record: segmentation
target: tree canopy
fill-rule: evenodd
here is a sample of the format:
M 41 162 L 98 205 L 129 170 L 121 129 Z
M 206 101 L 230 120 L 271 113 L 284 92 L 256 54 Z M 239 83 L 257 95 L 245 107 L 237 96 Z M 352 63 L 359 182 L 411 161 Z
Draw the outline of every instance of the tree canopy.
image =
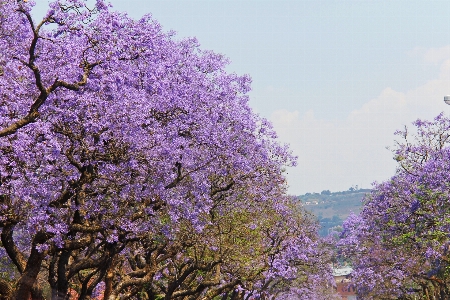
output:
M 450 292 L 449 261 L 450 239 L 450 206 L 449 202 L 450 156 L 449 140 L 450 134 L 450 119 L 441 114 L 432 121 L 417 120 L 414 124 L 415 130 L 411 131 L 407 129 L 395 133 L 401 138 L 394 149 L 394 157 L 399 163 L 396 175 L 386 182 L 377 184 L 372 192 L 365 198 L 363 208 L 359 216 L 351 215 L 344 224 L 343 240 L 341 241 L 342 251 L 352 259 L 355 268 L 353 279 L 360 295 L 368 299 L 434 299 L 447 299 Z
M 44 19 L 36 21 L 31 14 L 32 3 L 26 1 L 0 0 L 0 184 L 1 271 L 7 275 L 0 279 L 0 296 L 7 299 L 43 299 L 51 295 L 52 299 L 92 299 L 101 293 L 105 299 L 243 299 L 271 297 L 288 293 L 298 298 L 330 297 L 331 274 L 327 263 L 330 258 L 316 232 L 316 223 L 302 210 L 294 209 L 286 192 L 284 168 L 296 164 L 287 146 L 279 144 L 269 122 L 252 112 L 248 105 L 249 77 L 225 72 L 228 61 L 222 55 L 200 49 L 196 39 L 175 40 L 173 33 L 166 33 L 149 14 L 135 21 L 123 13 L 115 12 L 101 0 L 91 7 L 81 0 L 53 1 Z

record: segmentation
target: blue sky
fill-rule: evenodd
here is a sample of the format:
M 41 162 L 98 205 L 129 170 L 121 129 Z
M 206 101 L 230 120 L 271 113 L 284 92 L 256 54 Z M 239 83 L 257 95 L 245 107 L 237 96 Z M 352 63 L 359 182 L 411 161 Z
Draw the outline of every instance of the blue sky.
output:
M 353 185 L 369 189 L 373 181 L 384 181 L 394 174 L 395 163 L 386 147 L 395 144 L 393 132 L 418 118 L 430 119 L 442 111 L 450 112 L 450 107 L 443 104 L 443 96 L 450 93 L 450 1 L 421 1 L 409 0 L 371 1 L 241 0 L 112 0 L 114 9 L 127 12 L 131 17 L 138 18 L 148 12 L 163 25 L 164 30 L 175 30 L 179 37 L 197 37 L 203 49 L 209 49 L 226 55 L 232 62 L 228 69 L 239 74 L 250 74 L 253 80 L 250 104 L 254 110 L 272 121 L 282 142 L 288 143 L 299 158 L 299 167 L 288 171 L 289 191 L 294 194 L 317 192 L 327 189 L 333 191 L 346 190 Z M 35 16 L 43 15 L 47 0 L 36 0 Z

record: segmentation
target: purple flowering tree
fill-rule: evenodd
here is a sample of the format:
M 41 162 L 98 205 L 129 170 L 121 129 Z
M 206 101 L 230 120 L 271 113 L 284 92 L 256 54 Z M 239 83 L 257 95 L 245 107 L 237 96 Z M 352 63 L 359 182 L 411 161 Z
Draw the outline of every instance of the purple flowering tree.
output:
M 146 291 L 147 296 L 151 294 L 169 299 L 174 299 L 186 297 L 196 299 L 334 299 L 330 266 L 330 257 L 320 243 L 317 233 L 316 222 L 305 212 L 295 208 L 295 204 L 288 197 L 277 199 L 277 203 L 270 201 L 262 203 L 246 194 L 247 201 L 239 206 L 221 203 L 203 217 L 209 219 L 204 231 L 198 233 L 188 224 L 184 223 L 178 232 L 180 236 L 173 241 L 185 243 L 174 256 L 168 257 L 163 261 L 153 283 Z
M 267 289 L 276 277 L 291 281 L 297 273 L 329 276 L 328 268 L 308 268 L 303 266 L 317 261 L 315 225 L 308 219 L 287 210 L 283 169 L 296 163 L 287 147 L 279 145 L 269 123 L 252 112 L 248 105 L 249 77 L 226 73 L 224 68 L 228 62 L 222 55 L 200 49 L 196 39 L 176 40 L 148 15 L 136 21 L 121 13 L 114 12 L 101 0 L 90 8 L 81 0 L 56 1 L 51 4 L 45 18 L 35 21 L 30 13 L 33 2 L 4 0 L 0 4 L 0 195 L 1 263 L 11 277 L 0 279 L 0 297 L 15 299 L 66 299 L 69 294 L 78 299 L 89 299 L 100 293 L 107 299 L 154 299 L 161 296 L 165 299 L 212 298 L 254 294 Z M 275 220 L 264 221 L 264 213 L 273 215 Z M 244 233 L 248 233 L 249 243 L 244 243 Z M 230 232 L 221 230 L 223 226 L 231 228 Z
M 447 299 L 450 292 L 449 262 L 450 240 L 450 187 L 450 150 L 449 146 L 450 128 L 450 120 L 442 114 L 430 122 L 418 120 L 413 123 L 415 128 L 412 134 L 407 128 L 396 133 L 401 138 L 394 150 L 394 156 L 399 164 L 396 174 L 388 181 L 376 185 L 372 193 L 364 199 L 364 206 L 359 216 L 351 215 L 344 224 L 343 240 L 341 241 L 342 251 L 352 259 L 354 266 L 353 280 L 361 296 L 368 299 L 391 298 L 414 299 L 418 297 L 425 299 Z

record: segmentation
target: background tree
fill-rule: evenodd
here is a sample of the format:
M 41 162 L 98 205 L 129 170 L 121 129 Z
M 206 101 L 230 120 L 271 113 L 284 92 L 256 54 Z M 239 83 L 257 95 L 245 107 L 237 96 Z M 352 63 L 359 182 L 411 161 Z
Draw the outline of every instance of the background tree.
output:
M 450 242 L 449 236 L 450 224 L 449 182 L 450 177 L 449 168 L 450 149 L 448 144 L 450 120 L 441 114 L 431 122 L 418 120 L 414 122 L 415 130 L 412 136 L 407 128 L 396 133 L 402 137 L 394 150 L 395 159 L 400 163 L 396 175 L 386 182 L 376 185 L 374 190 L 364 199 L 364 206 L 359 217 L 353 215 L 345 222 L 342 243 L 344 253 L 351 257 L 355 268 L 353 279 L 360 295 L 366 298 L 396 298 L 413 299 L 418 296 L 428 299 L 447 299 L 450 292 L 449 262 L 448 258 Z

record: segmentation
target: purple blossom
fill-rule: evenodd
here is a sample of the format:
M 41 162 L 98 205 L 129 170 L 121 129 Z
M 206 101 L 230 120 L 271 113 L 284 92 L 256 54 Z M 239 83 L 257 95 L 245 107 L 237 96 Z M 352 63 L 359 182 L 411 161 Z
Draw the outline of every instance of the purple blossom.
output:
M 314 298 L 320 298 L 324 287 L 332 282 L 329 245 L 317 237 L 317 224 L 295 206 L 286 194 L 285 168 L 297 164 L 287 145 L 280 145 L 270 122 L 254 113 L 248 105 L 251 77 L 227 73 L 225 69 L 229 61 L 223 55 L 201 49 L 196 38 L 177 40 L 172 32 L 165 32 L 149 14 L 136 21 L 122 13 L 113 12 L 105 2 L 98 0 L 93 8 L 83 0 L 53 1 L 43 21 L 34 22 L 29 14 L 33 2 L 7 0 L 0 3 L 0 66 L 2 70 L 0 77 L 0 226 L 2 233 L 1 253 L 9 256 L 19 299 L 33 298 L 30 281 L 47 280 L 56 298 L 66 297 L 71 286 L 84 298 L 94 297 L 103 291 L 111 294 L 104 298 L 121 298 L 131 291 L 150 291 L 179 278 L 203 283 L 199 296 L 214 288 L 230 285 L 227 290 L 263 296 L 288 293 L 290 285 Z M 224 242 L 227 230 L 213 232 L 221 222 L 234 221 L 226 225 L 240 242 L 235 249 Z M 203 272 L 200 276 L 185 274 L 178 276 L 177 271 L 190 271 L 190 267 Z M 281 283 L 272 287 L 268 281 L 276 278 Z M 270 286 L 271 291 L 259 291 L 265 286 Z

